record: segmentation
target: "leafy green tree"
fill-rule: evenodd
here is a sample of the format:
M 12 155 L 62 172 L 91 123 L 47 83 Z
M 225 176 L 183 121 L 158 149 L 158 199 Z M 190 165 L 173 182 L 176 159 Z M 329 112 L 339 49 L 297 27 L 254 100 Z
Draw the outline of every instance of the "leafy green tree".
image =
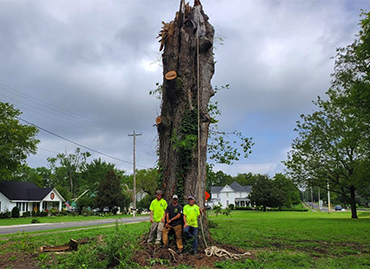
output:
M 221 171 L 214 172 L 211 168 L 213 166 L 207 166 L 207 182 L 208 190 L 210 190 L 210 187 L 213 186 L 221 186 L 230 185 L 233 181 L 234 180 L 233 177 Z
M 274 183 L 274 181 L 270 179 L 267 175 L 260 175 L 258 179 L 252 186 L 251 192 L 248 197 L 251 201 L 251 203 L 257 206 L 262 206 L 264 211 L 266 211 L 267 207 L 281 207 L 283 204 L 283 193 L 277 187 Z
M 96 204 L 99 208 L 103 208 L 108 207 L 111 212 L 113 207 L 118 206 L 123 207 L 126 199 L 125 199 L 119 177 L 117 176 L 113 170 L 107 171 L 106 177 L 102 180 L 98 186 L 96 200 Z
M 81 176 L 84 185 L 84 189 L 89 189 L 91 193 L 95 192 L 99 183 L 104 179 L 108 171 L 113 170 L 115 170 L 115 165 L 110 163 L 107 163 L 99 158 L 100 159 L 95 159 L 90 163 L 86 164 L 85 169 L 82 171 Z
M 154 200 L 155 196 L 156 186 L 156 181 L 158 177 L 158 173 L 157 169 L 153 169 L 152 168 L 148 169 L 144 169 L 138 170 L 136 172 L 136 190 L 140 192 L 140 190 L 153 197 Z M 133 175 L 131 175 L 130 178 L 130 182 L 133 182 Z
M 69 190 L 73 196 L 77 195 L 76 194 L 76 188 L 85 184 L 79 181 L 81 180 L 81 173 L 86 169 L 87 159 L 92 155 L 88 152 L 81 152 L 81 148 L 77 148 L 75 153 L 68 154 L 60 153 L 55 157 L 50 157 L 47 159 L 52 171 L 54 171 L 56 182 L 57 180 L 57 186 L 66 186 L 69 182 Z M 58 162 L 60 166 L 57 166 Z
M 236 178 L 235 176 L 234 179 L 234 180 L 240 184 L 240 185 L 245 186 L 252 186 L 255 182 L 256 181 L 258 176 L 253 174 L 249 172 L 250 173 L 245 173 L 237 174 Z
M 356 193 L 369 186 L 370 166 L 370 134 L 369 130 L 370 122 L 370 70 L 369 63 L 370 59 L 369 38 L 370 32 L 369 13 L 363 12 L 361 23 L 362 29 L 353 43 L 347 47 L 338 49 L 335 59 L 334 79 L 330 88 L 327 92 L 327 99 L 323 100 L 319 97 L 315 103 L 319 110 L 309 115 L 301 115 L 302 121 L 297 123 L 298 138 L 294 140 L 292 146 L 293 150 L 288 155 L 288 159 L 285 163 L 289 170 L 292 177 L 296 182 L 305 186 L 318 186 L 325 189 L 329 187 L 330 191 L 340 194 L 351 206 L 352 218 L 357 218 L 356 201 Z
M 274 176 L 273 181 L 274 185 L 278 192 L 282 194 L 281 198 L 282 202 L 281 206 L 289 208 L 293 205 L 301 204 L 300 193 L 299 189 L 295 186 L 291 180 L 284 175 L 280 173 L 278 173 Z
M 1 143 L 0 150 L 0 176 L 1 180 L 11 180 L 14 172 L 26 161 L 28 155 L 37 153 L 37 145 L 40 141 L 35 138 L 38 132 L 37 127 L 26 125 L 21 125 L 18 118 L 22 113 L 11 104 L 0 102 L 0 139 Z
M 44 187 L 43 180 L 41 176 L 38 172 L 37 169 L 29 167 L 27 164 L 21 164 L 16 171 L 13 176 L 14 180 L 22 182 L 31 182 L 38 186 L 39 187 Z

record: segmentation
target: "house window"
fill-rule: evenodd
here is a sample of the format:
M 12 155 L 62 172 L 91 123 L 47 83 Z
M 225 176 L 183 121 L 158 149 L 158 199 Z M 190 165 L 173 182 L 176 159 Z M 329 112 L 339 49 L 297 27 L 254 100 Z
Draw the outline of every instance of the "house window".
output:
M 229 193 L 226 193 L 226 197 L 229 197 Z

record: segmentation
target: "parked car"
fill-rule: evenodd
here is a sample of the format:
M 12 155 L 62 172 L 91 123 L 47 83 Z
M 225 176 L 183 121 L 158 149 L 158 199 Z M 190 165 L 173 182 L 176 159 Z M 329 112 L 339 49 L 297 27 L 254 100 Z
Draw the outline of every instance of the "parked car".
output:
M 335 207 L 335 211 L 341 211 L 342 209 L 342 207 L 340 205 L 336 205 Z

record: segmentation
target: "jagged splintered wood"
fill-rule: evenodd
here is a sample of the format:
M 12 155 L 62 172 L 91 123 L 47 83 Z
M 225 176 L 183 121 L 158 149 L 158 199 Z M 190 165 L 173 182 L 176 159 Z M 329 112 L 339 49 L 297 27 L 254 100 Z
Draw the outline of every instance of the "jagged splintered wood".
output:
M 213 43 L 214 35 L 214 29 L 208 21 L 208 17 L 204 12 L 200 1 L 194 1 L 193 7 L 181 0 L 180 7 L 173 21 L 164 24 L 159 35 L 161 44 L 163 67 L 163 83 L 161 113 L 161 122 L 167 123 L 157 125 L 159 137 L 159 163 L 164 197 L 169 203 L 173 194 L 177 194 L 182 204 L 186 203 L 188 194 L 196 197 L 196 202 L 203 210 L 205 202 L 204 194 L 205 190 L 207 150 L 207 144 L 210 119 L 208 112 L 209 101 L 214 92 L 211 86 L 211 79 L 214 73 Z M 195 146 L 185 150 L 180 150 L 177 141 L 184 141 L 185 136 L 191 131 L 192 137 L 196 136 Z M 177 74 L 176 79 L 170 80 L 165 76 L 171 72 Z M 200 119 L 200 138 L 197 133 L 198 107 Z M 208 234 L 208 226 L 205 219 L 205 230 Z M 183 127 L 185 121 L 192 125 Z M 198 157 L 198 141 L 200 145 L 200 153 Z M 183 167 L 184 159 L 187 163 Z M 200 166 L 198 171 L 198 161 Z M 198 172 L 200 177 L 198 181 Z

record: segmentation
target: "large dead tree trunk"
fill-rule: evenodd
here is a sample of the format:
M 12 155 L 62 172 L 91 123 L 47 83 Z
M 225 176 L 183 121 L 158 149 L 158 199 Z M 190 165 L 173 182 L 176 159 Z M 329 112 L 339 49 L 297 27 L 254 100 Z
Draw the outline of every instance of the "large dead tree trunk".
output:
M 208 23 L 208 17 L 203 11 L 202 6 L 199 1 L 195 0 L 194 7 L 191 7 L 182 0 L 180 4 L 180 9 L 174 20 L 169 23 L 164 23 L 163 29 L 160 33 L 161 39 L 161 49 L 165 48 L 162 55 L 163 67 L 163 81 L 161 114 L 157 121 L 157 125 L 159 136 L 159 157 L 160 177 L 166 201 L 170 202 L 172 195 L 177 193 L 181 203 L 185 205 L 188 194 L 196 197 L 196 202 L 203 210 L 205 203 L 205 192 L 207 145 L 210 118 L 208 114 L 208 106 L 210 98 L 214 93 L 210 83 L 214 70 L 213 46 L 214 28 Z M 207 220 L 203 217 L 202 225 L 207 238 L 210 239 Z M 198 135 L 198 116 L 199 120 L 199 138 Z M 198 142 L 200 147 L 198 150 Z

